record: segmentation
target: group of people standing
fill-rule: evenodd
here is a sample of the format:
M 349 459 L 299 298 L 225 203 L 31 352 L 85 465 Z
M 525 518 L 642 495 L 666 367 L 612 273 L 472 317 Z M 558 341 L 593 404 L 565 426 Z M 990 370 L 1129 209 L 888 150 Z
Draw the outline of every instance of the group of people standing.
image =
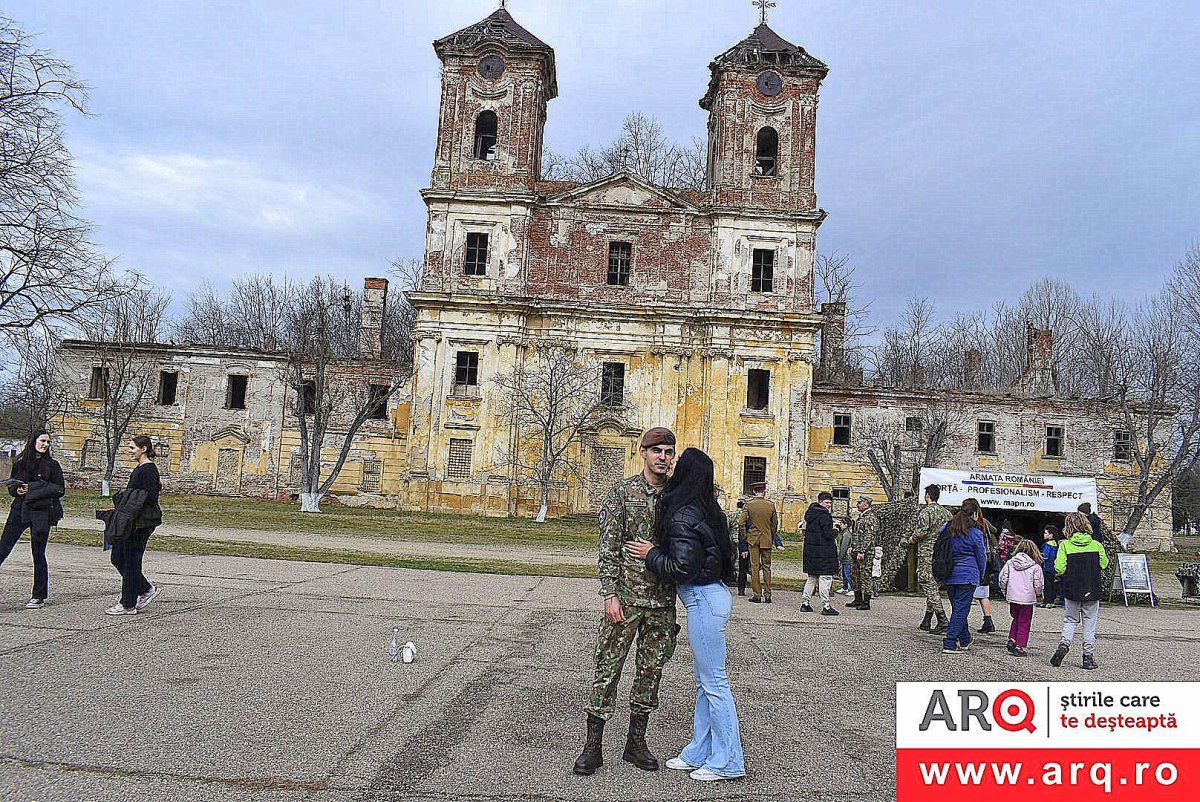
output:
M 969 650 L 972 640 L 967 617 L 977 599 L 985 614 L 981 633 L 995 631 L 989 601 L 992 576 L 1009 606 L 1011 620 L 1006 647 L 1012 656 L 1026 657 L 1034 607 L 1061 594 L 1064 610 L 1062 637 L 1049 662 L 1056 667 L 1062 665 L 1080 622 L 1083 626 L 1083 669 L 1096 669 L 1094 650 L 1102 585 L 1101 576 L 1110 561 L 1102 543 L 1092 537 L 1100 529 L 1090 517 L 1090 504 L 1065 517 L 1063 531 L 1070 534 L 1061 542 L 1056 541 L 1057 528 L 1047 526 L 1045 544 L 1039 547 L 1033 540 L 1019 538 L 1007 522 L 999 538 L 995 538 L 977 499 L 966 498 L 955 514 L 939 504 L 940 488 L 934 484 L 924 489 L 924 504 L 918 516 L 915 532 L 907 541 L 917 547 L 917 576 L 926 600 L 926 612 L 919 629 L 943 635 L 942 652 L 951 655 Z M 947 620 L 938 587 L 943 585 L 952 607 Z
M 8 557 L 25 530 L 29 530 L 34 569 L 33 590 L 25 608 L 42 609 L 49 598 L 49 573 L 47 550 L 51 529 L 65 517 L 61 500 L 66 496 L 66 482 L 60 464 L 52 457 L 50 433 L 41 430 L 33 436 L 13 462 L 10 478 L 4 482 L 13 501 L 0 540 L 0 565 Z M 97 514 L 106 522 L 105 543 L 112 546 L 111 561 L 122 577 L 121 600 L 104 611 L 110 615 L 132 615 L 142 609 L 158 595 L 159 589 L 147 580 L 142 570 L 143 558 L 150 536 L 162 520 L 159 498 L 162 482 L 153 460 L 155 455 L 151 439 L 138 435 L 129 444 L 129 453 L 136 466 L 131 473 L 127 489 L 114 498 L 114 509 Z

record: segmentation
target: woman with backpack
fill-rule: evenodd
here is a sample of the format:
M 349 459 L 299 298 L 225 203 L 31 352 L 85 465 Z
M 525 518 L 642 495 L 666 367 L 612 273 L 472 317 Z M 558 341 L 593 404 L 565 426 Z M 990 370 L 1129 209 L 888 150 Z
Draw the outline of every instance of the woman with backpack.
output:
M 24 606 L 28 609 L 38 609 L 44 607 L 48 594 L 48 565 L 46 553 L 50 531 L 63 517 L 61 499 L 65 494 L 65 480 L 61 467 L 52 457 L 50 447 L 50 435 L 43 430 L 32 436 L 13 464 L 7 492 L 13 497 L 9 515 L 0 536 L 0 565 L 9 556 L 25 529 L 30 529 L 30 543 L 34 566 L 34 582 L 31 596 Z
M 949 626 L 943 641 L 943 654 L 951 654 L 967 650 L 971 642 L 968 624 L 968 617 L 975 591 L 982 581 L 986 567 L 986 558 L 982 525 L 979 520 L 983 516 L 977 499 L 967 498 L 948 525 L 947 531 L 949 550 L 949 571 L 944 580 L 952 609 Z
M 678 756 L 667 761 L 666 768 L 689 771 L 692 779 L 703 781 L 731 780 L 745 776 L 744 756 L 735 704 L 726 670 L 726 630 L 732 609 L 732 597 L 726 585 L 733 583 L 735 559 L 727 525 L 716 498 L 713 462 L 704 452 L 691 447 L 683 452 L 662 492 L 657 511 L 658 546 L 641 539 L 625 545 L 628 555 L 645 561 L 650 573 L 676 584 L 678 596 L 687 609 L 688 638 L 693 655 L 697 692 L 694 713 L 694 737 Z

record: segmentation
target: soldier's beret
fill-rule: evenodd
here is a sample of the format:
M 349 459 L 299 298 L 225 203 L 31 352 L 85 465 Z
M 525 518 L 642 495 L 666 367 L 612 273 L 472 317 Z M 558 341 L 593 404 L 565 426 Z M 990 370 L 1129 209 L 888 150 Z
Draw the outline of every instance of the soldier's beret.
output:
M 863 495 L 858 497 L 857 503 L 862 504 L 873 505 L 873 499 L 868 496 Z
M 640 442 L 640 448 L 650 448 L 660 445 L 667 445 L 672 446 L 676 445 L 676 437 L 672 431 L 663 427 L 654 427 L 645 432 Z

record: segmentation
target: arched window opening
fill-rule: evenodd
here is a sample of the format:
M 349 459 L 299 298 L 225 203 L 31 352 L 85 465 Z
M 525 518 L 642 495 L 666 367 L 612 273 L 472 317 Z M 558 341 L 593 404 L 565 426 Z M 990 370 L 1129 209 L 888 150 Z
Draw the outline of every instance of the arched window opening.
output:
M 764 127 L 757 133 L 755 175 L 768 177 L 777 175 L 778 145 L 778 133 L 774 128 Z
M 475 159 L 490 161 L 495 160 L 496 156 L 497 132 L 497 117 L 495 112 L 490 110 L 484 110 L 476 118 L 473 155 Z

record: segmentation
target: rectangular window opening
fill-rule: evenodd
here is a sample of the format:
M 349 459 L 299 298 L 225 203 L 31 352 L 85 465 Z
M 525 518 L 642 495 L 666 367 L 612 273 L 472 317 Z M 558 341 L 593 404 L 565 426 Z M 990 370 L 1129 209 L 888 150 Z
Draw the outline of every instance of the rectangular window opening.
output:
M 1046 426 L 1045 456 L 1050 457 L 1062 457 L 1064 453 L 1064 428 L 1060 426 Z
M 995 423 L 990 421 L 979 421 L 977 424 L 977 451 L 981 453 L 991 454 L 996 453 L 995 442 Z
M 632 244 L 627 242 L 611 242 L 609 248 L 608 275 L 607 284 L 614 286 L 628 286 L 630 277 L 632 256 Z
M 746 405 L 748 410 L 765 411 L 769 408 L 770 386 L 770 371 L 766 369 L 751 369 L 748 371 Z
M 624 405 L 625 371 L 625 365 L 621 363 L 610 363 L 603 363 L 602 370 L 601 403 L 610 407 L 618 407 Z
M 752 486 L 766 481 L 767 471 L 767 459 L 764 457 L 756 457 L 749 456 L 744 457 L 743 472 L 743 495 L 752 495 Z
M 1121 462 L 1131 462 L 1133 457 L 1133 439 L 1130 432 L 1122 430 L 1114 430 L 1113 457 L 1114 461 Z
M 471 232 L 467 234 L 464 267 L 464 274 L 468 276 L 487 276 L 488 244 L 489 238 L 487 233 Z
M 107 393 L 109 373 L 107 367 L 92 367 L 91 370 L 89 386 L 89 399 L 107 400 Z
M 478 366 L 479 356 L 477 352 L 467 351 L 458 351 L 456 356 L 454 384 L 453 393 L 458 394 L 465 394 L 474 391 L 478 386 Z
M 460 479 L 470 479 L 472 466 L 472 440 L 451 438 L 449 446 L 449 453 L 447 465 L 447 478 Z
M 176 404 L 177 396 L 178 379 L 179 373 L 171 371 L 160 371 L 157 399 L 157 405 L 167 406 Z
M 833 497 L 833 506 L 831 510 L 832 514 L 840 517 L 849 515 L 851 495 L 851 489 L 848 487 L 835 487 L 830 490 Z
M 851 445 L 851 415 L 847 414 L 835 414 L 833 417 L 833 437 L 832 444 L 838 446 L 847 446 Z
M 773 293 L 773 274 L 775 251 L 765 249 L 754 249 L 752 259 L 752 272 L 751 291 L 758 293 Z
M 315 414 L 317 406 L 317 389 L 315 380 L 304 380 L 301 385 L 300 396 L 302 415 L 311 415 Z
M 382 462 L 377 459 L 367 459 L 363 461 L 363 473 L 361 487 L 360 489 L 365 492 L 379 492 L 381 488 Z
M 371 384 L 369 387 L 369 408 L 368 419 L 375 420 L 388 420 L 388 399 L 390 395 L 390 387 L 386 385 Z
M 248 384 L 248 377 L 244 375 L 229 374 L 227 378 L 226 403 L 225 406 L 228 409 L 237 409 L 242 410 L 246 409 L 247 392 Z

